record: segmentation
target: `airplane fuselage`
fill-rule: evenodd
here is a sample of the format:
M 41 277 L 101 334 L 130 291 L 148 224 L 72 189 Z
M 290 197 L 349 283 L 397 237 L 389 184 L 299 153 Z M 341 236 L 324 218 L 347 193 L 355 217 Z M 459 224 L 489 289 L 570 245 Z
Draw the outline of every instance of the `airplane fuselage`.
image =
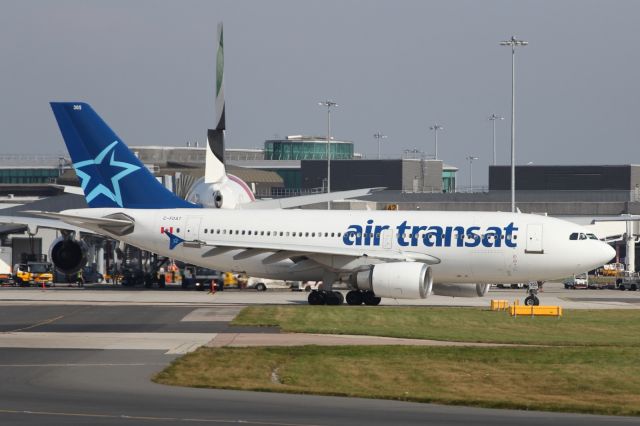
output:
M 186 262 L 219 270 L 245 272 L 250 275 L 268 278 L 294 280 L 320 280 L 327 269 L 345 275 L 359 266 L 385 262 L 383 253 L 430 263 L 435 283 L 505 283 L 557 279 L 596 268 L 614 256 L 611 247 L 595 238 L 570 239 L 575 234 L 588 235 L 580 225 L 541 215 L 483 212 L 350 211 L 288 210 L 137 209 L 94 208 L 62 212 L 100 218 L 121 212 L 136 221 L 133 231 L 125 235 L 116 235 L 97 227 L 92 228 L 99 233 L 109 235 L 137 247 Z M 294 256 L 274 262 L 264 261 L 279 250 L 300 251 L 299 259 Z M 339 255 L 313 255 L 313 262 L 302 262 L 311 252 L 339 250 Z M 166 231 L 186 241 L 171 249 Z

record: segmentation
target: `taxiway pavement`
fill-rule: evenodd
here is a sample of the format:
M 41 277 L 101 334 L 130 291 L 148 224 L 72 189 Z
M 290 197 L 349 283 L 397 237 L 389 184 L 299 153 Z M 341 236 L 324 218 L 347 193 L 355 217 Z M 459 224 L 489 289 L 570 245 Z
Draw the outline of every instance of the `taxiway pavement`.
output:
M 214 295 L 198 292 L 164 291 L 120 291 L 112 289 L 4 289 L 0 290 L 0 423 L 33 425 L 54 424 L 166 424 L 199 422 L 221 424 L 300 425 L 383 425 L 422 424 L 452 425 L 467 424 L 505 425 L 570 424 L 594 425 L 609 424 L 638 424 L 638 418 L 613 417 L 472 408 L 362 399 L 172 387 L 153 383 L 150 378 L 181 354 L 223 336 L 241 339 L 252 334 L 267 342 L 274 338 L 282 339 L 276 328 L 232 327 L 228 322 L 242 306 L 254 303 L 305 303 L 306 294 L 281 292 L 227 292 Z M 637 308 L 640 295 L 635 293 L 561 291 L 553 298 L 582 306 Z M 507 290 L 506 294 L 522 297 L 523 291 Z M 568 300 L 579 296 L 588 302 Z M 480 299 L 485 307 L 489 298 Z M 616 300 L 599 301 L 602 297 Z

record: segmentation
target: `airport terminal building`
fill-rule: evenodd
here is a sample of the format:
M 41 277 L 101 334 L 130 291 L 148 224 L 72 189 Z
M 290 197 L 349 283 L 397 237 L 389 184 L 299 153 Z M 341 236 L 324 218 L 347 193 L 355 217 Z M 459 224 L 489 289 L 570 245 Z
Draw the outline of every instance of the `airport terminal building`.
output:
M 400 210 L 443 210 L 510 211 L 510 170 L 508 166 L 489 166 L 489 191 L 463 194 L 455 191 L 455 168 L 440 161 L 422 158 L 366 159 L 353 153 L 353 144 L 338 140 L 331 152 L 336 156 L 331 163 L 331 190 L 336 191 L 372 187 L 387 188 L 361 199 L 333 203 L 334 208 L 347 209 L 361 208 L 384 209 L 393 206 Z M 516 202 L 520 211 L 580 219 L 585 225 L 594 216 L 640 214 L 640 165 L 551 166 L 529 165 L 516 167 Z M 326 188 L 327 165 L 326 158 L 326 140 L 294 138 L 265 141 L 270 149 L 226 150 L 228 171 L 247 182 L 257 197 L 279 197 L 321 192 Z M 39 200 L 42 211 L 85 206 L 84 199 L 80 195 L 64 194 L 61 185 L 78 185 L 78 180 L 68 161 L 62 158 L 37 156 L 33 158 L 13 159 L 0 164 L 0 200 L 13 211 L 21 209 L 23 204 Z M 184 196 L 193 182 L 204 174 L 204 147 L 165 147 L 141 146 L 131 148 L 141 160 L 167 187 Z M 14 246 L 13 262 L 17 261 L 25 248 L 42 253 L 58 235 L 55 231 L 43 231 L 30 238 L 19 225 L 3 225 L 0 232 L 4 246 Z M 625 235 L 639 235 L 636 222 L 631 230 L 609 230 L 609 235 L 618 235 L 618 245 L 624 246 Z M 308 206 L 304 208 L 327 208 L 325 204 Z M 269 159 L 276 151 L 281 159 Z M 339 159 L 343 155 L 350 158 Z

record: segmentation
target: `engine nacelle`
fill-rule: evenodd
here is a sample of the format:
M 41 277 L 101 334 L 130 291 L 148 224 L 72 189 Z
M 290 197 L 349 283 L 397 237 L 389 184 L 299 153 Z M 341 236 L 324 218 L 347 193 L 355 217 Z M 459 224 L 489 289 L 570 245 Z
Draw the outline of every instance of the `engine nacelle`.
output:
M 194 183 L 188 193 L 186 199 L 191 202 L 207 208 L 216 208 L 233 209 L 242 204 L 248 203 L 255 200 L 250 188 L 244 181 L 233 175 L 227 174 L 221 182 L 209 183 L 204 182 L 204 178 L 201 178 Z
M 465 284 L 443 283 L 438 283 L 433 285 L 433 294 L 442 296 L 459 297 L 484 297 L 488 292 L 492 284 Z
M 358 289 L 373 291 L 377 297 L 384 297 L 410 299 L 426 298 L 431 292 L 433 282 L 432 269 L 426 264 L 418 262 L 399 262 L 397 263 L 386 263 L 374 265 L 368 270 L 357 273 L 355 277 L 355 284 Z
M 49 251 L 49 257 L 56 268 L 62 273 L 69 275 L 76 273 L 87 264 L 87 260 L 88 246 L 82 241 L 78 241 L 71 238 L 59 237 L 51 244 Z

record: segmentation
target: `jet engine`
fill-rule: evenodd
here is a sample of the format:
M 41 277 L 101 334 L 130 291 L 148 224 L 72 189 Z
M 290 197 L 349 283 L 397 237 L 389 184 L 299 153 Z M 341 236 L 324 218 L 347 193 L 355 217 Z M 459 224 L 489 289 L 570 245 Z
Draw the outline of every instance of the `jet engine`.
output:
M 255 200 L 253 194 L 247 184 L 239 178 L 233 175 L 227 174 L 223 181 L 210 183 L 204 182 L 204 178 L 197 180 L 192 186 L 187 195 L 186 199 L 192 203 L 201 205 L 207 208 L 218 208 L 233 209 L 242 204 L 248 203 Z
M 465 284 L 443 283 L 439 283 L 433 285 L 433 294 L 442 296 L 461 297 L 484 297 L 488 292 L 492 284 Z
M 72 238 L 58 237 L 52 244 L 49 250 L 49 257 L 57 269 L 62 273 L 69 275 L 76 273 L 87 264 L 87 260 L 88 246 L 82 241 L 75 240 Z
M 431 292 L 433 282 L 432 269 L 426 264 L 418 262 L 399 262 L 397 263 L 386 263 L 374 265 L 368 270 L 359 272 L 355 274 L 355 286 L 360 290 L 374 292 L 375 296 L 383 297 L 413 299 L 426 298 Z

